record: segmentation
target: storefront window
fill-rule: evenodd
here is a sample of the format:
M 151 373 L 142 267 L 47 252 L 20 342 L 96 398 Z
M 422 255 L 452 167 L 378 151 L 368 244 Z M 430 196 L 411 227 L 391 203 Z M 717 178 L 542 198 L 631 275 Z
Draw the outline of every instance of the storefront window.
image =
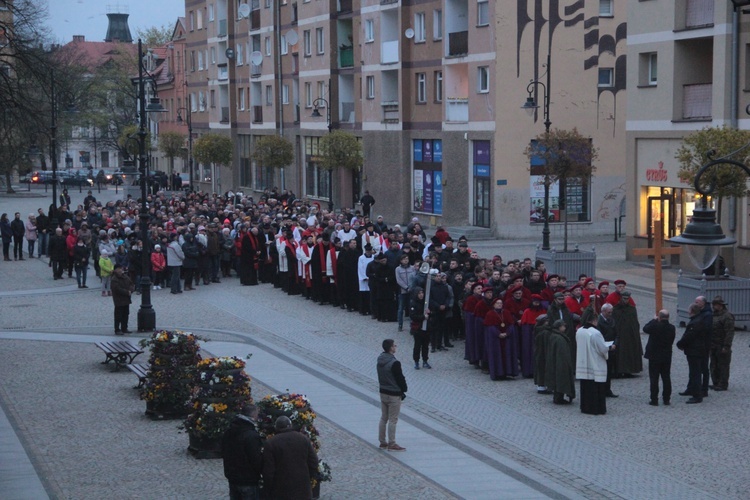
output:
M 443 209 L 442 140 L 420 139 L 413 141 L 413 211 L 438 215 L 442 215 Z
M 319 137 L 305 137 L 305 157 L 306 195 L 319 198 L 329 198 L 329 187 L 331 180 L 331 171 L 324 169 L 319 166 Z

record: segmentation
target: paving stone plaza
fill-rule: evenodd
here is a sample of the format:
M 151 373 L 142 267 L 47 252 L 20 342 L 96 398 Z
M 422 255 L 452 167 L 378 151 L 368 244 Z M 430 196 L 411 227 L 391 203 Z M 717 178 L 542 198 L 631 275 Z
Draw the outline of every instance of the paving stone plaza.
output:
M 254 398 L 289 391 L 307 394 L 315 410 L 322 443 L 321 456 L 332 466 L 333 480 L 322 484 L 322 499 L 462 498 L 475 499 L 590 498 L 662 499 L 746 498 L 749 481 L 750 417 L 747 411 L 750 392 L 750 333 L 736 332 L 729 391 L 711 394 L 700 405 L 688 405 L 675 393 L 671 406 L 649 407 L 648 375 L 614 380 L 611 388 L 621 397 L 608 400 L 607 416 L 582 415 L 577 404 L 556 407 L 549 396 L 537 395 L 532 380 L 493 381 L 463 360 L 463 345 L 429 356 L 433 369 L 414 371 L 410 364 L 412 340 L 408 332 L 397 332 L 396 323 L 380 323 L 362 316 L 283 294 L 269 285 L 242 287 L 236 277 L 191 292 L 172 296 L 167 289 L 151 293 L 159 328 L 188 330 L 209 338 L 201 354 L 246 356 Z M 145 403 L 138 398 L 135 375 L 126 370 L 112 372 L 93 343 L 112 339 L 112 298 L 101 297 L 98 280 L 91 271 L 88 289 L 78 289 L 73 278 L 54 281 L 46 258 L 0 264 L 0 499 L 180 498 L 185 499 L 225 498 L 228 492 L 220 460 L 195 460 L 187 451 L 188 437 L 178 429 L 179 421 L 152 421 L 144 415 Z M 398 442 L 408 451 L 393 454 L 378 450 L 377 429 L 380 412 L 375 362 L 383 338 L 395 338 L 409 388 L 398 427 Z M 624 243 L 603 237 L 577 242 L 584 248 L 597 247 L 597 279 L 627 279 L 638 307 L 641 326 L 654 316 L 653 269 L 624 261 Z M 484 256 L 500 253 L 506 259 L 533 256 L 536 241 L 483 241 L 470 244 Z M 0 212 L 28 214 L 50 203 L 40 196 L 0 196 Z M 672 371 L 674 393 L 682 391 L 687 382 L 687 364 L 681 352 L 675 349 Z M 665 270 L 664 305 L 676 317 L 676 268 Z M 134 295 L 130 318 L 134 325 L 140 297 Z M 101 201 L 115 197 L 115 190 L 95 194 Z M 75 206 L 86 194 L 71 192 Z M 134 342 L 148 335 L 135 333 L 128 336 Z

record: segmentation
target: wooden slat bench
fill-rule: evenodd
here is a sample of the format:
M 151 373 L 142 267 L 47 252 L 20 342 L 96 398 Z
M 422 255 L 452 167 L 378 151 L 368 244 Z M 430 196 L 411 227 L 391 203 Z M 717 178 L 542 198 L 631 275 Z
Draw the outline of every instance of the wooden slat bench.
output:
M 149 368 L 149 364 L 145 363 L 132 363 L 131 364 L 127 364 L 124 366 L 138 377 L 139 384 L 133 388 L 142 388 L 148 376 Z
M 127 341 L 108 341 L 106 342 L 97 342 L 95 345 L 105 353 L 106 359 L 101 364 L 107 364 L 112 360 L 114 363 L 114 371 L 119 370 L 120 366 L 130 364 L 140 354 L 144 351 Z

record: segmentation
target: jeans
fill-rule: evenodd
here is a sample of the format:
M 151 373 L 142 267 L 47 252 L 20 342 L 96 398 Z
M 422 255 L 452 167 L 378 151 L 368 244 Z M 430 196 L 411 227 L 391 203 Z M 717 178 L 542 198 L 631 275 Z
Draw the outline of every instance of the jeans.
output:
M 400 411 L 401 402 L 402 402 L 401 396 L 396 396 L 380 393 L 381 405 L 381 418 L 379 424 L 379 440 L 381 444 L 385 444 L 392 445 L 396 443 L 395 437 L 396 433 L 396 428 Z M 386 440 L 386 427 L 388 439 Z
M 400 330 L 403 326 L 404 310 L 409 301 L 409 293 L 399 293 L 398 298 L 398 307 L 397 316 L 398 326 Z
M 86 285 L 88 267 L 86 266 L 80 267 L 75 265 L 75 271 L 76 275 L 77 283 L 79 287 Z
M 27 240 L 27 246 L 29 257 L 29 258 L 33 258 L 36 242 L 38 240 Z
M 22 248 L 23 238 L 21 237 L 14 236 L 13 241 L 13 248 L 14 258 L 21 259 L 23 258 L 23 253 Z
M 219 281 L 220 257 L 221 256 L 217 255 L 215 256 L 209 256 L 209 260 L 210 276 L 211 281 Z
M 181 266 L 171 266 L 170 269 L 171 276 L 170 277 L 170 287 L 172 292 L 177 293 L 181 291 L 180 278 L 180 272 Z
M 229 482 L 229 496 L 230 500 L 260 500 L 260 489 L 258 485 L 236 485 Z
M 47 255 L 49 238 L 49 233 L 43 232 L 38 233 L 38 244 L 37 249 L 38 253 L 38 257 L 41 257 L 43 255 Z
M 3 238 L 2 240 L 3 252 L 3 256 L 5 259 L 9 259 L 9 254 L 11 239 L 9 238 Z

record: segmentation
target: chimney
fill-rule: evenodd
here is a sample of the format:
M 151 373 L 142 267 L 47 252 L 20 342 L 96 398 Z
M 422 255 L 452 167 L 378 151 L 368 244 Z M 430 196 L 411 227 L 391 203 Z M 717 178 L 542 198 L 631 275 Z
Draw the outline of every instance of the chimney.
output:
M 73 35 L 73 42 L 85 42 L 85 36 L 83 35 Z
M 105 42 L 111 42 L 116 41 L 128 43 L 132 43 L 133 39 L 128 24 L 128 20 L 129 14 L 117 13 L 108 13 L 107 15 L 109 22 L 107 33 L 105 38 Z

